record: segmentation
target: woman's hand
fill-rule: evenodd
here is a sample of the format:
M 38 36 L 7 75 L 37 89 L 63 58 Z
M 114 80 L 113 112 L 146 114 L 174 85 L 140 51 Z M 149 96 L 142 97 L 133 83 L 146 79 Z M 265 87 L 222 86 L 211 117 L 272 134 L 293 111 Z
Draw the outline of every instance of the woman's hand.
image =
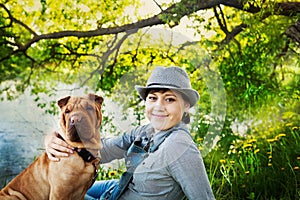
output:
M 51 161 L 58 161 L 60 160 L 59 157 L 68 157 L 70 153 L 73 153 L 73 147 L 69 145 L 64 141 L 58 137 L 59 133 L 58 132 L 54 132 L 54 133 L 49 134 L 45 137 L 45 141 L 44 139 L 46 153 L 48 157 Z

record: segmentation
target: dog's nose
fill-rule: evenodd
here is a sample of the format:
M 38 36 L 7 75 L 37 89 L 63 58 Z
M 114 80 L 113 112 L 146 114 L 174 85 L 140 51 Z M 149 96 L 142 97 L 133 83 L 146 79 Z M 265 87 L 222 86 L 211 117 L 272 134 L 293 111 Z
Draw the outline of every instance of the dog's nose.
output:
M 71 117 L 70 120 L 70 125 L 73 126 L 77 124 L 77 123 L 81 121 L 81 117 L 77 116 L 79 115 L 75 115 Z

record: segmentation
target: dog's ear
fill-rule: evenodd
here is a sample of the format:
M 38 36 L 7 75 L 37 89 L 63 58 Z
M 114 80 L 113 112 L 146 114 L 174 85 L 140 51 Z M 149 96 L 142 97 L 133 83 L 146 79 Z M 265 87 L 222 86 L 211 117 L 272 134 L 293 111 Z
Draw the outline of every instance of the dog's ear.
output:
M 65 106 L 71 97 L 72 96 L 68 96 L 59 100 L 58 99 L 58 103 L 57 101 L 59 107 L 62 109 L 63 106 Z
M 89 93 L 91 94 L 88 94 L 89 99 L 96 102 L 97 103 L 101 105 L 102 105 L 103 99 L 102 97 L 94 94 Z

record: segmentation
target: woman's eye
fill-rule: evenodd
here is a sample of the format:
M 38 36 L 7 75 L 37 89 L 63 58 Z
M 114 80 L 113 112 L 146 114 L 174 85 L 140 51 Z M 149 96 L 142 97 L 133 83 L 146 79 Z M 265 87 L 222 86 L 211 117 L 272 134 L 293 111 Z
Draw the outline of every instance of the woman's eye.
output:
M 166 101 L 169 102 L 174 102 L 176 100 L 173 98 L 166 98 Z
M 156 99 L 156 97 L 152 96 L 148 96 L 147 99 L 151 101 L 155 101 Z

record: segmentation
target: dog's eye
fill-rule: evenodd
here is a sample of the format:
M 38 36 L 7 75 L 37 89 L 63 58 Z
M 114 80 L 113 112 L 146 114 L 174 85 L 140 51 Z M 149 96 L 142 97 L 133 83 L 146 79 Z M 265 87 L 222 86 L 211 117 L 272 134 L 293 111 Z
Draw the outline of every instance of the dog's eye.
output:
M 70 111 L 71 110 L 67 109 L 65 111 L 66 114 L 70 113 Z
M 94 109 L 94 107 L 90 106 L 88 106 L 87 105 L 86 110 L 91 111 L 95 110 Z

